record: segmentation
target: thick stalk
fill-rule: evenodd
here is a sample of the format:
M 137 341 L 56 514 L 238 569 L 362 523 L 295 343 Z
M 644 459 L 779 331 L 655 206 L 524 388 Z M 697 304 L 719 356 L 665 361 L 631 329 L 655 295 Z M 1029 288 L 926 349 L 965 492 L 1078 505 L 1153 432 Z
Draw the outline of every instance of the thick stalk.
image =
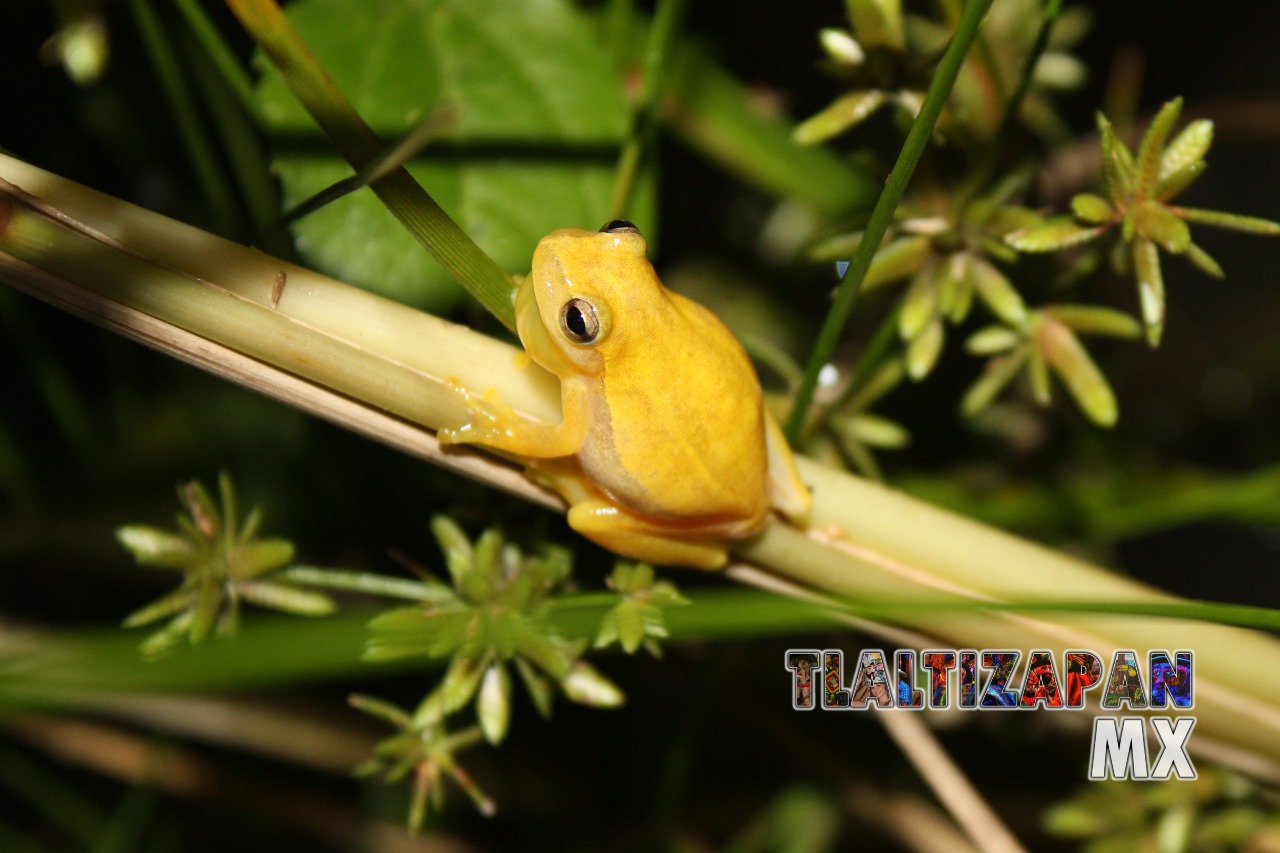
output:
M 429 430 L 458 423 L 464 417 L 445 381 L 452 376 L 468 388 L 493 389 L 532 418 L 558 419 L 557 383 L 513 347 L 73 184 L 1 155 L 0 176 L 90 229 L 32 211 L 13 196 L 0 195 L 0 276 L 40 297 L 67 305 L 66 293 L 82 293 L 80 313 L 96 319 L 130 318 L 159 327 L 177 326 L 173 345 L 147 335 L 149 343 L 174 350 L 198 344 L 213 348 L 204 361 L 216 366 L 221 354 L 268 365 L 254 380 L 265 392 L 288 382 L 304 388 L 312 410 L 331 416 L 321 402 L 331 397 L 345 404 L 343 423 L 396 446 L 431 447 L 433 456 L 452 463 L 461 456 L 440 453 Z M 1157 602 L 1172 598 L 1110 572 L 813 462 L 801 460 L 802 474 L 814 491 L 815 505 L 807 531 L 776 522 L 761 536 L 737 547 L 737 555 L 783 578 L 841 598 L 857 600 L 995 600 Z M 1020 650 L 1082 648 L 1108 655 L 1115 649 L 1192 649 L 1196 656 L 1196 747 L 1217 740 L 1256 772 L 1280 772 L 1280 682 L 1256 676 L 1280 659 L 1280 643 L 1259 632 L 1179 619 L 1072 613 L 951 612 L 925 609 L 900 621 L 957 647 Z M 500 463 L 480 463 L 467 472 L 490 483 L 504 471 L 508 488 L 548 501 Z

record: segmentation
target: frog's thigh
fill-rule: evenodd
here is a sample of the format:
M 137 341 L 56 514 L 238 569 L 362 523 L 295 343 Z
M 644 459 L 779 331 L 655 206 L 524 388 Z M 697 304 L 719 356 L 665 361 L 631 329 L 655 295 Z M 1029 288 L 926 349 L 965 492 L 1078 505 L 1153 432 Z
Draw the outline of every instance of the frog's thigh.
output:
M 603 500 L 590 500 L 573 504 L 569 512 L 568 520 L 571 527 L 606 548 L 634 559 L 655 563 L 681 565 L 704 569 L 719 569 L 727 562 L 727 551 L 720 543 L 709 540 L 689 540 L 665 536 L 649 522 Z

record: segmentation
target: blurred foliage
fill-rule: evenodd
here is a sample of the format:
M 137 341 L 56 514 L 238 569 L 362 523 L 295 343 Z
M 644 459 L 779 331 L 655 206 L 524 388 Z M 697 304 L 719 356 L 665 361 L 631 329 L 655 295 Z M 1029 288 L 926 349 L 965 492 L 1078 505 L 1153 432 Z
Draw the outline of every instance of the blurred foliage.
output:
M 0 289 L 0 849 L 827 849 L 905 843 L 882 808 L 877 822 L 847 805 L 859 776 L 914 797 L 921 783 L 869 723 L 830 718 L 797 728 L 777 653 L 789 644 L 853 647 L 873 641 L 835 632 L 809 608 L 690 580 L 679 591 L 570 537 L 561 522 L 97 333 L 92 327 Z M 865 297 L 809 412 L 811 453 L 957 509 L 1109 561 L 1175 593 L 1280 606 L 1262 582 L 1273 568 L 1280 526 L 1276 419 L 1280 414 L 1274 247 L 1189 227 L 1274 232 L 1256 218 L 1205 212 L 1207 207 L 1274 215 L 1275 16 L 1118 15 L 1109 4 L 1068 4 L 1050 25 L 1035 0 L 998 0 L 865 284 Z M 848 0 L 749 16 L 736 4 L 690 3 L 658 109 L 659 146 L 649 153 L 632 217 L 658 237 L 665 280 L 697 284 L 698 297 L 755 340 L 752 353 L 794 389 L 835 280 L 829 262 L 848 257 L 962 4 Z M 221 3 L 13 0 L 0 146 L 25 160 L 280 255 L 460 319 L 486 322 L 365 190 L 300 219 L 289 239 L 278 228 L 283 209 L 348 175 Z M 650 5 L 631 2 L 504 4 L 300 0 L 290 14 L 324 65 L 389 146 L 444 105 L 455 122 L 433 137 L 406 165 L 507 272 L 520 273 L 540 232 L 563 225 L 594 227 L 608 217 L 616 148 L 627 135 Z M 1094 786 L 1073 794 L 1085 743 L 1018 722 L 988 739 L 970 725 L 944 737 L 1016 832 L 1036 847 L 1073 840 L 1102 849 L 1220 849 L 1274 845 L 1273 791 L 1204 768 L 1194 786 Z M 320 621 L 245 614 L 236 636 L 173 644 L 153 663 L 114 623 L 139 602 L 164 597 L 167 643 L 229 626 L 238 601 L 298 602 L 319 585 L 316 572 L 261 576 L 301 560 L 342 566 L 348 582 L 323 585 L 344 609 Z M 428 517 L 444 513 L 469 531 L 500 519 L 521 543 L 573 543 L 576 579 L 556 559 L 513 554 L 493 533 L 472 543 L 455 528 L 454 557 L 470 548 L 471 566 L 446 583 L 391 577 L 385 552 L 429 553 Z M 166 517 L 174 480 L 226 469 L 291 541 L 256 539 L 255 525 L 237 519 L 229 484 L 217 500 L 192 483 L 177 533 L 141 526 L 121 535 L 131 551 L 184 573 L 176 594 L 135 569 L 112 532 L 131 520 Z M 458 615 L 451 639 L 431 654 L 380 663 L 362 659 L 375 614 L 354 576 L 386 578 L 371 594 L 401 599 L 381 629 L 434 606 Z M 160 694 L 253 691 L 282 720 L 288 765 L 250 736 L 253 725 L 221 734 L 207 724 L 223 712 L 211 699 L 166 719 Z M 607 716 L 568 705 L 546 726 L 525 707 L 543 710 L 549 681 L 565 688 L 586 644 L 628 705 Z M 406 812 L 418 820 L 449 778 L 498 819 L 451 807 L 417 840 L 393 834 Z M 485 613 L 534 628 L 533 659 L 510 636 L 464 625 L 463 616 Z M 361 729 L 364 714 L 330 718 L 348 694 L 395 733 Z M 334 780 L 373 754 L 363 769 L 409 786 Z M 1177 254 L 1227 284 L 1185 283 Z M 531 589 L 506 569 L 539 563 L 548 574 Z M 1149 56 L 1147 81 L 1117 45 L 1135 43 Z M 608 653 L 664 643 L 664 662 Z M 44 711 L 48 729 L 26 728 L 15 712 Z M 470 642 L 489 650 L 460 668 L 454 655 Z M 1144 331 L 1159 350 L 1113 344 Z M 512 690 L 510 668 L 528 686 L 530 704 Z

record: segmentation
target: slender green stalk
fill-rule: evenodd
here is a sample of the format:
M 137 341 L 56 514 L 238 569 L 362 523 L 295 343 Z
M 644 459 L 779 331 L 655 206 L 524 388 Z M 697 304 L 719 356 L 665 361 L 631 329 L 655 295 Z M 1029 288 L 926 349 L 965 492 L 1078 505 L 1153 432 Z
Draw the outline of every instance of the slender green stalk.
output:
M 1047 0 L 1036 39 L 1027 57 L 1017 88 L 1005 106 L 1005 111 L 990 145 L 985 147 L 982 158 L 967 180 L 963 197 L 965 204 L 979 195 L 991 179 L 1010 144 L 1022 105 L 1032 86 L 1036 66 L 1047 48 L 1052 31 L 1061 10 L 1062 0 Z
M 658 100 L 663 90 L 665 73 L 669 63 L 671 48 L 686 6 L 686 0 L 660 0 L 651 27 L 645 53 L 644 82 L 640 96 L 634 107 L 630 131 L 620 154 L 610 209 L 610 219 L 625 219 L 628 211 L 636 180 L 646 149 L 652 151 L 655 126 L 654 122 Z
M 374 431 L 349 412 L 341 422 L 402 447 L 398 431 L 457 424 L 463 415 L 445 378 L 455 376 L 464 387 L 493 390 L 532 417 L 555 422 L 559 417 L 557 383 L 506 345 L 59 179 L 1 156 L 0 175 L 57 208 L 43 210 L 12 189 L 0 202 L 0 275 L 41 297 L 61 301 L 48 288 L 77 288 L 92 295 L 82 312 L 104 322 L 129 311 L 146 311 L 163 322 L 189 328 L 252 354 L 254 361 L 272 365 L 271 384 L 292 373 L 309 378 L 305 385 L 350 407 L 351 397 L 401 416 L 379 420 Z M 1213 739 L 1280 764 L 1280 680 L 1256 678 L 1258 662 L 1280 659 L 1280 643 L 1261 633 L 1169 616 L 1188 604 L 1141 584 L 801 457 L 799 470 L 816 497 L 805 530 L 775 521 L 756 539 L 734 543 L 735 556 L 767 570 L 775 580 L 848 602 L 930 602 L 900 616 L 902 624 L 956 647 L 1044 649 L 1193 649 L 1197 655 L 1197 740 Z M 973 605 L 1034 601 L 1035 612 L 973 611 Z M 1104 610 L 1149 607 L 1161 617 L 1125 619 Z M 273 283 L 284 270 L 289 278 L 277 305 L 272 307 Z M 435 457 L 448 464 L 482 455 L 452 452 Z M 1070 612 L 1084 597 L 1103 604 L 1086 612 Z M 494 468 L 478 468 L 471 474 L 494 483 Z M 210 361 L 215 370 L 233 350 L 226 348 Z M 1241 611 L 1224 617 L 1243 622 L 1258 615 Z M 0 684 L 0 694 L 20 692 L 23 685 Z M 102 232 L 75 222 L 93 221 Z M 176 347 L 151 337 L 152 345 Z M 539 500 L 535 489 L 520 493 Z M 1188 617 L 1204 614 L 1192 605 Z
M 208 108 L 213 128 L 227 155 L 229 168 L 249 216 L 254 232 L 261 233 L 276 217 L 280 205 L 269 162 L 251 118 L 241 107 L 220 68 L 201 53 L 199 44 L 190 44 L 190 66 L 196 83 Z M 278 237 L 261 244 L 262 249 L 278 254 L 289 254 L 293 251 L 289 242 Z M 184 33 L 183 43 L 192 42 L 191 36 Z
M 354 110 L 307 49 L 274 0 L 226 0 L 231 10 L 254 38 L 297 97 L 339 152 L 357 171 L 381 155 L 386 146 Z M 512 279 L 470 239 L 404 168 L 397 168 L 371 187 L 400 222 L 455 279 L 509 329 L 515 332 Z
M 969 49 L 992 0 L 970 0 L 965 5 L 959 24 L 937 68 L 920 111 L 912 125 L 900 153 L 873 211 L 812 351 L 785 430 L 789 443 L 799 445 L 820 371 L 831 360 L 853 310 L 859 290 L 926 145 Z
M 202 8 L 197 0 L 176 0 L 175 5 L 185 19 L 190 30 L 216 67 L 222 79 L 234 95 L 240 106 L 260 126 L 264 126 L 251 79 L 234 53 Z
M 684 44 L 675 57 L 662 102 L 664 126 L 711 161 L 764 192 L 782 198 L 802 202 L 834 217 L 866 211 L 880 186 L 869 170 L 857 168 L 825 147 L 797 146 L 792 139 L 792 125 L 781 117 L 757 106 L 745 86 L 693 47 Z
M 898 303 L 883 319 L 866 346 L 857 358 L 846 389 L 832 408 L 838 408 L 859 392 L 864 384 L 883 361 L 885 356 L 898 338 L 898 326 L 901 303 Z
M 189 90 L 185 75 L 150 0 L 130 0 L 130 5 L 155 71 L 198 179 L 222 231 L 227 231 L 237 219 L 237 207 L 210 141 L 210 137 L 199 116 L 195 105 L 200 102 Z

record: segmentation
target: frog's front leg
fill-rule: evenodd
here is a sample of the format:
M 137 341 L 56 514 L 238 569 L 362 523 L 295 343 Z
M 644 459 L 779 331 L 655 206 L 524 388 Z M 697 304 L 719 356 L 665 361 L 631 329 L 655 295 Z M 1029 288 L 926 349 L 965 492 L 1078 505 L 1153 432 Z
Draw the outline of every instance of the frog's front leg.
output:
M 455 428 L 442 428 L 437 432 L 441 444 L 473 443 L 480 444 L 526 458 L 551 458 L 574 455 L 585 440 L 588 424 L 587 390 L 581 382 L 562 381 L 562 401 L 563 419 L 558 425 L 530 420 L 522 416 L 504 402 L 494 389 L 479 395 L 450 379 L 449 386 L 461 398 L 469 416 L 467 423 Z
M 573 504 L 568 514 L 568 521 L 572 528 L 607 549 L 631 558 L 652 563 L 679 565 L 710 570 L 722 568 L 727 562 L 728 554 L 724 544 L 714 539 L 679 538 L 669 535 L 651 522 L 605 500 L 590 500 Z

